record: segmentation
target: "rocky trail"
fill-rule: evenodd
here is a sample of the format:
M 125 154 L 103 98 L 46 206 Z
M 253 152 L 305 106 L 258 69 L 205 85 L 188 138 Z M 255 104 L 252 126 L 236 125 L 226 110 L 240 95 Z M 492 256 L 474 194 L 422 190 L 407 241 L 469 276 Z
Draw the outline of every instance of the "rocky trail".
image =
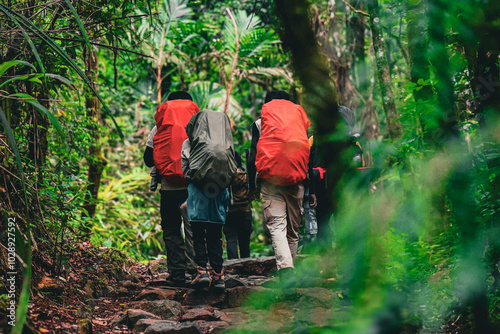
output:
M 81 334 L 98 333 L 214 333 L 240 329 L 262 332 L 296 332 L 297 328 L 306 328 L 328 326 L 332 318 L 342 319 L 341 294 L 333 289 L 311 285 L 282 289 L 273 276 L 276 260 L 272 257 L 253 258 L 224 261 L 226 290 L 221 292 L 211 288 L 206 291 L 198 291 L 188 287 L 177 288 L 167 286 L 165 280 L 166 259 L 154 260 L 145 265 L 125 260 L 106 247 L 94 247 L 86 242 L 73 246 L 73 251 L 65 261 L 65 274 L 37 277 L 33 290 L 33 302 L 30 306 L 28 322 L 32 333 L 77 333 Z M 48 265 L 48 259 L 37 259 L 37 266 Z

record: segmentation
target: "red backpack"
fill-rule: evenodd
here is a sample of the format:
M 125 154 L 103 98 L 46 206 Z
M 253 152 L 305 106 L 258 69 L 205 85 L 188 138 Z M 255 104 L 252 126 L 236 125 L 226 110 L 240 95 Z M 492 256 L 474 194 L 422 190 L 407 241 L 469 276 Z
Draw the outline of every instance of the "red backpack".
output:
M 271 183 L 282 186 L 297 184 L 306 178 L 310 150 L 307 132 L 310 122 L 305 112 L 302 107 L 286 100 L 273 100 L 263 105 L 261 116 L 261 135 L 257 143 L 256 166 L 259 177 Z
M 153 140 L 153 157 L 155 165 L 159 173 L 165 177 L 167 181 L 178 184 L 187 184 L 181 168 L 181 150 L 184 140 L 188 138 L 186 133 L 185 128 L 193 115 L 200 111 L 198 107 L 192 100 L 172 100 L 164 103 L 159 106 L 155 115 L 157 130 Z

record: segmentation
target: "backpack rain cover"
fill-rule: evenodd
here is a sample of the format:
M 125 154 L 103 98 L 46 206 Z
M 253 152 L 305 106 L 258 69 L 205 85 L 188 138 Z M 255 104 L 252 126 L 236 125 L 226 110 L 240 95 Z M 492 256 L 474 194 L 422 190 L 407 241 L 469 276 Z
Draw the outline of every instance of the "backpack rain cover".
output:
M 310 122 L 304 110 L 301 106 L 286 100 L 273 100 L 263 105 L 261 116 L 261 135 L 257 143 L 256 166 L 259 177 L 275 185 L 285 186 L 297 184 L 303 181 L 306 177 L 310 150 L 307 132 Z
M 210 191 L 218 192 L 228 186 L 237 173 L 237 166 L 234 155 L 233 139 L 229 117 L 225 113 L 209 110 L 203 110 L 192 117 L 192 118 L 186 127 L 186 131 L 189 138 L 191 147 L 189 163 L 189 171 L 186 177 L 202 189 Z M 212 188 L 207 190 L 207 187 Z
M 181 152 L 182 144 L 187 137 L 185 128 L 192 116 L 199 112 L 198 106 L 192 100 L 172 100 L 164 103 L 159 106 L 155 115 L 157 130 L 153 140 L 153 159 L 158 172 L 166 178 L 170 182 L 178 184 L 183 184 L 187 183 L 183 175 L 181 167 Z

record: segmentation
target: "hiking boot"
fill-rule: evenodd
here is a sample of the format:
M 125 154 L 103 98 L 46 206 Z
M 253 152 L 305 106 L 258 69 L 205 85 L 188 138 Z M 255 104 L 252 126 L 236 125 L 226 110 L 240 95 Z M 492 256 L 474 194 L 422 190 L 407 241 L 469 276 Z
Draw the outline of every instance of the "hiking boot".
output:
M 209 287 L 210 283 L 210 277 L 206 268 L 203 268 L 198 266 L 197 268 L 197 272 L 191 283 L 196 289 L 205 289 Z
M 212 284 L 215 290 L 225 290 L 225 285 L 223 269 L 219 274 L 212 270 L 211 275 L 212 273 Z
M 184 287 L 185 285 L 185 275 L 184 271 L 179 271 L 181 272 L 177 272 L 169 273 L 165 280 L 167 285 L 169 286 L 176 287 Z

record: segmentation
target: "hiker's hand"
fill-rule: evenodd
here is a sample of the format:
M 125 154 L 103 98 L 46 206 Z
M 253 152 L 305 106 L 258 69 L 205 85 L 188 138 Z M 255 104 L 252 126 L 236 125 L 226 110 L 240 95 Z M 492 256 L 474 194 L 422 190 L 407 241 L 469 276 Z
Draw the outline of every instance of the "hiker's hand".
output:
M 317 206 L 317 199 L 315 194 L 311 194 L 309 195 L 310 199 L 310 207 L 312 208 L 316 208 Z

